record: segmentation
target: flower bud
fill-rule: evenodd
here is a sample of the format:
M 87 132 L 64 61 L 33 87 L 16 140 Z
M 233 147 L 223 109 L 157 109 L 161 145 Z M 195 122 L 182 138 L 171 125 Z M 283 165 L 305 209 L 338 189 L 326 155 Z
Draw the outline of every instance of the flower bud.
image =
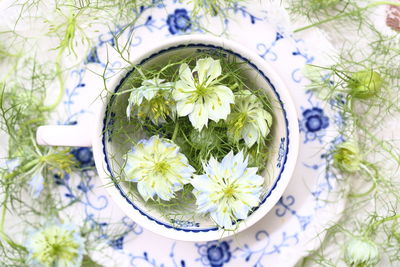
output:
M 380 90 L 382 86 L 382 79 L 380 74 L 376 72 L 371 69 L 367 69 L 360 71 L 356 72 L 353 74 L 348 82 L 348 86 L 350 90 L 349 94 L 356 98 L 362 99 L 366 99 L 371 97 L 377 94 Z
M 376 265 L 380 260 L 380 255 L 378 247 L 375 243 L 369 240 L 361 238 L 355 238 L 349 242 L 346 247 L 345 252 L 345 260 L 348 265 L 357 267 L 359 266 L 368 267 L 372 267 Z
M 353 173 L 359 171 L 362 159 L 361 155 L 360 154 L 358 146 L 355 142 L 351 141 L 347 141 L 340 144 L 336 147 L 336 149 L 333 154 L 334 166 L 340 170 L 344 172 Z

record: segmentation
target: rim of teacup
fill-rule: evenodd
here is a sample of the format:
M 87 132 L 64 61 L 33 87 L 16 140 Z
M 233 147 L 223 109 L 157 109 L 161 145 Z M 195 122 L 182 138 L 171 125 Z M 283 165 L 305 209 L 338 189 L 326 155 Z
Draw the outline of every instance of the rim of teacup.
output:
M 107 158 L 106 147 L 104 141 L 104 131 L 107 109 L 111 97 L 110 93 L 106 98 L 97 116 L 98 121 L 93 142 L 93 149 L 95 161 L 99 176 L 111 197 L 124 212 L 137 223 L 146 229 L 166 237 L 173 239 L 187 241 L 205 241 L 214 240 L 229 236 L 240 232 L 248 228 L 257 222 L 269 212 L 280 198 L 288 184 L 292 176 L 297 159 L 299 142 L 299 131 L 296 110 L 287 87 L 283 81 L 270 65 L 255 53 L 250 51 L 246 47 L 223 38 L 205 35 L 184 35 L 186 36 L 171 37 L 150 47 L 146 52 L 135 56 L 131 62 L 139 65 L 145 62 L 149 59 L 169 49 L 197 45 L 211 46 L 213 48 L 220 48 L 244 59 L 266 78 L 276 94 L 283 109 L 285 116 L 287 128 L 287 137 L 285 151 L 286 153 L 283 159 L 283 167 L 269 190 L 258 207 L 247 219 L 240 223 L 238 227 L 234 232 L 216 228 L 198 230 L 175 227 L 166 224 L 147 214 L 139 208 L 126 196 L 121 191 L 117 184 L 110 186 L 112 174 Z M 131 70 L 126 69 L 113 77 L 110 81 L 112 93 L 117 89 Z

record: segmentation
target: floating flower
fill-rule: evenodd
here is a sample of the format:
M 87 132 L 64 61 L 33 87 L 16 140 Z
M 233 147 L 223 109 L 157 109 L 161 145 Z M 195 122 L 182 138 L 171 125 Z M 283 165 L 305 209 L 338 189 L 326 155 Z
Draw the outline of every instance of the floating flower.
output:
M 175 104 L 170 97 L 171 91 L 174 84 L 167 82 L 165 83 L 163 79 L 154 79 L 150 80 L 144 80 L 139 88 L 134 88 L 130 95 L 128 102 L 127 111 L 126 110 L 128 119 L 131 115 L 133 106 L 137 106 L 136 115 L 144 119 L 149 118 L 156 124 L 160 124 L 161 122 L 165 122 L 166 116 L 174 117 L 175 111 Z
M 127 155 L 127 163 L 125 169 L 128 181 L 138 182 L 137 186 L 140 194 L 147 201 L 150 197 L 152 200 L 155 194 L 160 198 L 167 201 L 174 197 L 174 192 L 183 188 L 183 185 L 189 183 L 194 172 L 194 168 L 190 166 L 186 157 L 181 153 L 179 153 L 179 147 L 172 142 L 164 139 L 160 139 L 158 136 L 154 136 L 147 140 L 141 140 Z
M 234 96 L 232 90 L 225 86 L 220 84 L 217 78 L 221 75 L 221 65 L 219 60 L 215 60 L 210 57 L 201 59 L 196 62 L 196 66 L 192 72 L 187 64 L 183 64 L 180 66 L 179 73 L 180 80 L 177 82 L 173 91 L 173 97 L 177 103 L 177 112 L 179 116 L 188 116 L 194 128 L 200 130 L 208 124 L 208 118 L 216 122 L 221 119 L 226 119 L 231 110 L 229 105 L 234 103 Z
M 377 94 L 380 90 L 382 86 L 382 79 L 380 74 L 376 72 L 371 69 L 364 69 L 366 70 L 359 71 L 353 74 L 348 82 L 348 86 L 350 90 L 349 94 L 356 98 L 362 99 L 366 99 L 371 97 Z
M 228 131 L 235 141 L 239 141 L 240 139 L 244 139 L 247 146 L 249 147 L 253 146 L 256 142 L 260 143 L 269 133 L 272 123 L 272 115 L 264 109 L 263 105 L 259 99 L 249 91 L 246 90 L 235 94 L 235 105 L 232 112 L 227 119 Z
M 359 171 L 361 167 L 362 158 L 360 154 L 358 146 L 355 142 L 351 141 L 347 141 L 338 145 L 335 150 L 333 155 L 334 165 L 340 170 L 345 172 L 352 173 Z
M 232 221 L 239 219 L 246 219 L 251 208 L 259 204 L 264 179 L 260 176 L 256 174 L 258 169 L 256 168 L 247 168 L 248 162 L 248 158 L 245 159 L 242 151 L 234 156 L 232 151 L 226 155 L 220 163 L 212 157 L 207 164 L 203 166 L 206 174 L 200 175 L 195 175 L 192 184 L 194 187 L 193 193 L 195 194 L 197 200 L 198 210 L 201 213 L 210 213 L 211 218 L 220 226 L 226 229 L 232 229 Z
M 80 266 L 82 262 L 84 250 L 84 240 L 75 227 L 68 225 L 52 225 L 34 233 L 30 238 L 28 245 L 30 258 L 41 266 L 49 266 L 67 267 Z
M 380 260 L 380 255 L 379 250 L 377 245 L 371 241 L 361 238 L 355 238 L 348 243 L 345 250 L 345 260 L 349 266 L 353 266 L 356 267 L 360 266 L 367 267 L 372 267 L 376 265 Z

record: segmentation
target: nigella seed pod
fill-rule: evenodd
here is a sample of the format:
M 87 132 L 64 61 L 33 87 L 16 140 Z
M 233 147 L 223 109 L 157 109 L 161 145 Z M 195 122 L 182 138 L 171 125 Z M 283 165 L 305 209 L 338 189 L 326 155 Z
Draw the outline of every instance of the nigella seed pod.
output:
M 372 267 L 376 265 L 380 260 L 380 255 L 378 246 L 370 240 L 358 237 L 353 239 L 347 243 L 345 250 L 345 260 L 348 265 L 356 267 L 360 266 L 367 267 Z
M 351 77 L 348 82 L 348 87 L 350 90 L 349 94 L 355 98 L 362 99 L 367 99 L 378 94 L 381 89 L 382 85 L 382 80 L 381 75 L 377 72 L 370 69 L 365 69 L 354 73 Z
M 333 156 L 334 166 L 343 172 L 352 173 L 359 171 L 361 167 L 362 156 L 360 154 L 359 149 L 357 143 L 356 143 L 352 141 L 347 141 L 338 145 L 335 150 L 333 154 Z

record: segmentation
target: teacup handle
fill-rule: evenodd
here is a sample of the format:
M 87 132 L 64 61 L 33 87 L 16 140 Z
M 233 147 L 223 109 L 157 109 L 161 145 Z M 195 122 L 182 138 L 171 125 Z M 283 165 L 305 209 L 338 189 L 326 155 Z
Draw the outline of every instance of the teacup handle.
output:
M 92 129 L 83 126 L 75 125 L 47 125 L 45 126 L 41 126 L 37 129 L 36 136 L 36 140 L 39 145 L 54 146 L 65 146 L 88 147 L 92 147 Z

